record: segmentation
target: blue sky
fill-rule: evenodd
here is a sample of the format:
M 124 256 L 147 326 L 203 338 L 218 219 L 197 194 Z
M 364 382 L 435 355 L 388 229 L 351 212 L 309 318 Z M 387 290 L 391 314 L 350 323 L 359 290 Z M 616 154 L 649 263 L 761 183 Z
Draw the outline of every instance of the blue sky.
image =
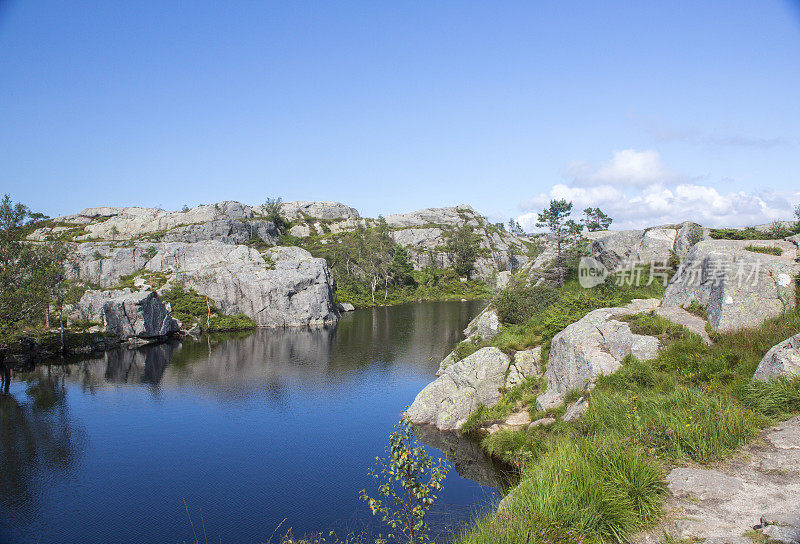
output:
M 598 205 L 611 211 L 619 227 L 692 218 L 707 224 L 747 224 L 790 216 L 790 206 L 800 200 L 800 10 L 797 1 L 651 2 L 148 2 L 0 1 L 0 191 L 53 216 L 97 205 L 137 205 L 170 208 L 227 200 L 260 203 L 273 195 L 289 200 L 339 200 L 370 216 L 463 202 L 494 218 L 521 217 L 525 224 L 549 197 L 566 195 L 579 206 Z

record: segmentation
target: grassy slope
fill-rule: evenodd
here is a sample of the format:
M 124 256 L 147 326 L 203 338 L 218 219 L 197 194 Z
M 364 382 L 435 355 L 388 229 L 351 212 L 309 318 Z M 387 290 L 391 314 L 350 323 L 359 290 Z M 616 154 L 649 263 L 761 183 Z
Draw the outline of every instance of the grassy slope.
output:
M 800 412 L 800 378 L 776 380 L 769 383 L 750 382 L 759 361 L 772 346 L 800 331 L 800 315 L 794 310 L 751 331 L 716 335 L 713 346 L 706 346 L 698 336 L 655 315 L 643 313 L 628 320 L 635 333 L 657 335 L 666 346 L 655 360 L 643 362 L 628 357 L 619 373 L 601 378 L 591 393 L 588 413 L 577 423 L 556 422 L 552 427 L 521 431 L 502 431 L 483 439 L 482 446 L 493 455 L 514 463 L 521 468 L 521 483 L 514 491 L 508 507 L 477 522 L 456 539 L 458 543 L 549 542 L 572 542 L 575 536 L 585 542 L 616 541 L 652 523 L 660 514 L 660 504 L 664 494 L 664 471 L 672 464 L 690 462 L 707 463 L 729 456 L 737 446 L 756 437 L 759 427 Z M 542 383 L 527 382 L 518 390 L 509 392 L 496 408 L 486 410 L 468 423 L 468 429 L 510 412 L 521 400 L 534 412 L 533 401 Z M 507 341 L 498 336 L 494 343 L 507 346 Z M 529 331 L 542 326 L 530 324 L 523 329 Z

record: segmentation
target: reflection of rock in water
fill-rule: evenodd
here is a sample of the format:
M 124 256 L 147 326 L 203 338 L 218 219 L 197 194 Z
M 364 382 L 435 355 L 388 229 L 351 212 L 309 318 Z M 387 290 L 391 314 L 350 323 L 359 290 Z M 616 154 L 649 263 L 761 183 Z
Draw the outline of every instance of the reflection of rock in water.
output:
M 444 454 L 448 462 L 453 465 L 459 476 L 472 480 L 486 487 L 500 487 L 500 475 L 490 458 L 481 449 L 478 443 L 451 432 L 440 431 L 431 426 L 414 426 L 414 432 L 422 443 L 439 450 Z
M 175 348 L 179 346 L 178 342 L 164 343 L 137 349 L 120 349 L 105 353 L 104 359 L 106 363 L 105 376 L 106 381 L 110 383 L 145 383 L 156 384 L 160 383 L 165 370 L 171 359 Z

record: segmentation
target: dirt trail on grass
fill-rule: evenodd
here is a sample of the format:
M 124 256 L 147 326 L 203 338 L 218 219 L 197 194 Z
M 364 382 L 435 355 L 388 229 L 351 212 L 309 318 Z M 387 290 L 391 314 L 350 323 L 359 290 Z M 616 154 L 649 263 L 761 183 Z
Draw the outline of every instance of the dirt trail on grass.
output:
M 695 538 L 704 539 L 705 544 L 751 544 L 755 542 L 781 542 L 800 543 L 800 415 L 761 433 L 761 439 L 743 448 L 731 459 L 710 467 L 679 467 L 672 470 L 667 477 L 670 495 L 666 507 L 668 518 L 660 527 L 634 540 L 642 544 L 663 542 L 666 534 L 677 540 Z

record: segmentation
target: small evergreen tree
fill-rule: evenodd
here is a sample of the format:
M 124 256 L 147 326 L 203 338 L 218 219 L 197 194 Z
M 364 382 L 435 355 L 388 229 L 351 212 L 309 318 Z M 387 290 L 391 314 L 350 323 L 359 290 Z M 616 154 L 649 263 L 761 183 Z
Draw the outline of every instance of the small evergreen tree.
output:
M 393 282 L 398 285 L 402 286 L 407 285 L 412 285 L 414 282 L 413 274 L 414 268 L 407 251 L 402 245 L 396 244 L 390 266 L 390 274 Z
M 583 210 L 584 216 L 582 220 L 583 225 L 591 232 L 603 230 L 607 230 L 613 221 L 612 219 L 598 208 L 592 208 L 590 207 Z
M 514 218 L 510 218 L 508 222 L 508 226 L 509 226 L 508 230 L 513 234 L 520 235 L 524 234 L 524 231 L 520 224 Z
M 559 284 L 564 284 L 565 270 L 564 249 L 575 229 L 575 222 L 568 219 L 573 206 L 572 202 L 562 199 L 560 200 L 551 200 L 549 207 L 544 209 L 538 216 L 537 228 L 547 228 L 555 238 L 556 242 L 556 268 Z
M 288 229 L 289 225 L 288 221 L 284 217 L 282 213 L 282 204 L 283 202 L 281 197 L 275 198 L 267 198 L 263 207 L 264 211 L 264 215 L 266 219 L 274 224 L 277 232 L 281 235 L 285 234 Z

